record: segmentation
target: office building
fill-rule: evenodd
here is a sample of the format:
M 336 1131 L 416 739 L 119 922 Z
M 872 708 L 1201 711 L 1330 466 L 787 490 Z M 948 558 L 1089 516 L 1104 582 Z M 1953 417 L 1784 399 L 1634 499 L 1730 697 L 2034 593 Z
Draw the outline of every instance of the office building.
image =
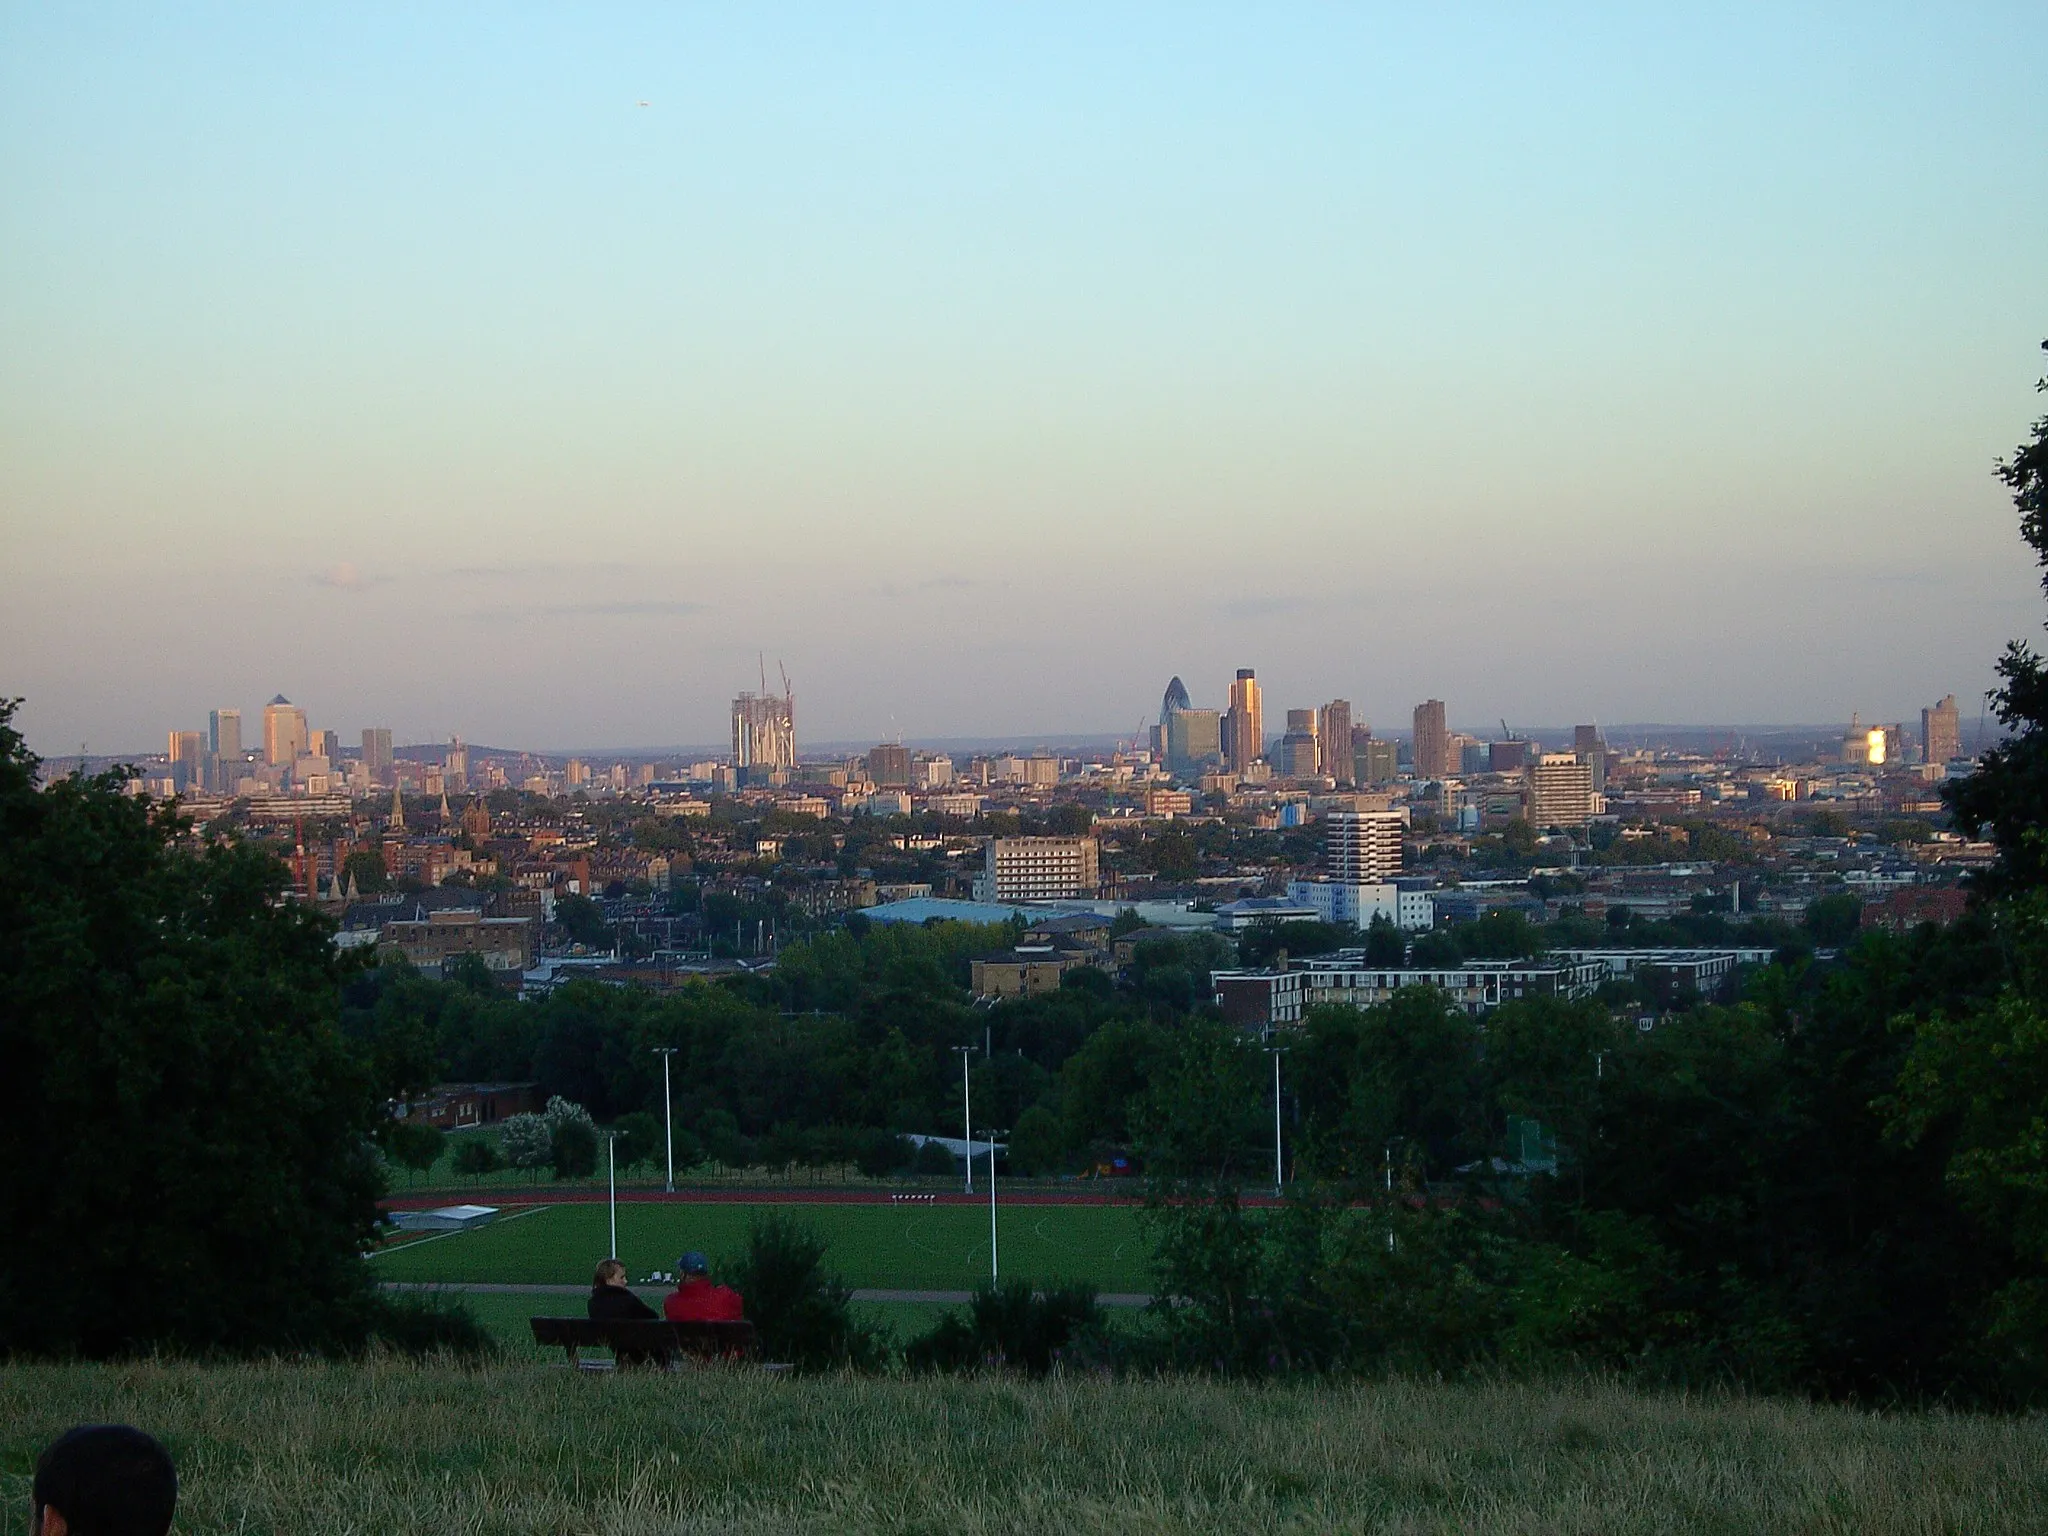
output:
M 1399 771 L 1398 742 L 1373 738 L 1367 730 L 1362 736 L 1354 728 L 1354 754 L 1357 782 L 1366 786 L 1383 786 L 1394 783 Z
M 1230 688 L 1224 747 L 1225 764 L 1232 772 L 1242 775 L 1248 773 L 1252 764 L 1264 757 L 1263 714 L 1261 691 L 1253 669 L 1241 668 Z
M 1529 759 L 1529 743 L 1518 739 L 1488 743 L 1486 749 L 1486 771 L 1498 774 L 1520 774 Z
M 205 774 L 205 735 L 196 731 L 170 731 L 168 738 L 168 752 L 170 775 L 178 792 L 185 793 L 202 787 Z
M 1417 779 L 1435 780 L 1453 776 L 1457 767 L 1446 722 L 1446 709 L 1442 700 L 1430 699 L 1415 708 L 1413 716 L 1413 773 Z
M 240 760 L 243 752 L 240 711 L 235 709 L 214 710 L 209 716 L 208 751 L 214 757 Z
M 1943 764 L 1962 756 L 1959 713 L 1955 697 L 1951 694 L 1945 696 L 1938 704 L 1921 712 L 1921 729 L 1923 760 L 1931 764 Z
M 467 750 L 459 737 L 451 737 L 448 747 L 444 750 L 443 769 L 444 793 L 461 793 L 467 786 L 468 771 Z
M 1192 708 L 1190 696 L 1182 680 L 1176 675 L 1171 680 L 1163 696 L 1159 724 L 1164 727 L 1168 724 L 1173 714 Z
M 1000 903 L 1021 901 L 1093 898 L 1099 886 L 1099 846 L 1094 838 L 1018 837 L 991 839 L 986 848 L 984 872 L 977 884 L 976 899 Z
M 1593 813 L 1592 766 L 1573 753 L 1543 753 L 1525 768 L 1524 794 L 1525 814 L 1530 826 L 1539 832 L 1557 828 L 1583 828 Z
M 1318 772 L 1334 780 L 1340 785 L 1350 785 L 1356 781 L 1356 764 L 1352 746 L 1354 726 L 1350 701 L 1338 699 L 1325 704 L 1320 713 Z
M 1574 754 L 1592 768 L 1592 789 L 1595 794 L 1604 793 L 1606 785 L 1607 746 L 1596 724 L 1581 724 L 1574 727 Z
M 308 754 L 309 734 L 305 712 L 279 694 L 264 709 L 264 750 L 266 762 L 272 767 L 289 768 L 299 758 Z
M 909 749 L 901 744 L 886 743 L 875 746 L 867 755 L 866 765 L 870 781 L 879 788 L 909 788 L 911 781 L 911 759 Z
M 734 699 L 731 710 L 732 764 L 741 784 L 765 784 L 786 776 L 795 765 L 796 751 L 793 717 L 793 697 L 787 692 L 781 696 L 743 692 Z
M 1404 820 L 1400 813 L 1391 811 L 1331 812 L 1325 820 L 1324 867 L 1329 880 L 1350 885 L 1370 885 L 1388 882 L 1400 873 L 1403 859 Z
M 392 731 L 388 728 L 373 728 L 362 731 L 362 760 L 373 782 L 382 785 L 391 782 L 393 759 Z
M 1287 729 L 1280 743 L 1277 768 L 1282 775 L 1292 778 L 1314 777 L 1321 771 L 1321 757 L 1318 712 L 1313 709 L 1287 711 Z
M 1221 765 L 1222 756 L 1221 715 L 1215 710 L 1182 709 L 1171 713 L 1166 723 L 1166 761 L 1169 772 L 1179 778 L 1192 779 Z

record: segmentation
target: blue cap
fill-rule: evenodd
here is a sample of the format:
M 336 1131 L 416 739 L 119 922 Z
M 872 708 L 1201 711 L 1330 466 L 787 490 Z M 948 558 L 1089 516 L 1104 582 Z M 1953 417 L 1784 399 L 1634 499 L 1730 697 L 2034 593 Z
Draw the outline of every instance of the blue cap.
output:
M 708 1273 L 708 1260 L 702 1252 L 692 1251 L 682 1255 L 677 1266 L 679 1274 L 702 1275 Z

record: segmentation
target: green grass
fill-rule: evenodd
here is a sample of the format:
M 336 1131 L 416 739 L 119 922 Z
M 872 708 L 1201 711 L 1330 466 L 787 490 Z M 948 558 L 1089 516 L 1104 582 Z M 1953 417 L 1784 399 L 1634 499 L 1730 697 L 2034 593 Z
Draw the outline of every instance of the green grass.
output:
M 721 1369 L 615 1378 L 510 1362 L 479 1369 L 377 1362 L 362 1364 L 0 1366 L 0 1529 L 26 1529 L 28 1472 L 38 1449 L 75 1422 L 134 1422 L 166 1439 L 181 1469 L 180 1533 L 456 1530 L 476 1536 L 873 1531 L 978 1536 L 992 1533 L 1385 1531 L 1407 1533 L 1797 1533 L 2018 1532 L 2048 1529 L 2048 1420 L 1878 1414 L 1738 1397 L 1647 1396 L 1604 1385 L 1229 1386 L 1195 1381 L 794 1379 Z
M 775 1205 L 630 1203 L 618 1207 L 620 1256 L 635 1281 L 655 1270 L 671 1270 L 680 1252 L 697 1248 L 715 1257 L 740 1251 L 755 1211 L 765 1209 L 792 1215 L 813 1227 L 828 1242 L 827 1265 L 856 1288 L 971 1289 L 989 1275 L 988 1220 L 986 1208 L 940 1205 Z M 464 1282 L 585 1284 L 610 1243 L 604 1204 L 574 1204 L 507 1213 L 486 1227 L 388 1249 L 370 1261 L 379 1280 L 450 1283 Z M 1003 1272 L 1040 1282 L 1085 1281 L 1104 1291 L 1149 1291 L 1149 1250 L 1136 1209 L 1128 1206 L 1013 1206 L 998 1213 Z

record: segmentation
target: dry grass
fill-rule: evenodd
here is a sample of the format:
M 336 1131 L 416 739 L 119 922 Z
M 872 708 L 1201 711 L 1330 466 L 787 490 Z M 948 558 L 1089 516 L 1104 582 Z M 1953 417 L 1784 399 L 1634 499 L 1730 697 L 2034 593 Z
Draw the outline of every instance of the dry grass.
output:
M 2048 1421 L 1935 1414 L 1881 1415 L 1738 1397 L 1649 1396 L 1606 1385 L 1251 1387 L 1183 1381 L 791 1380 L 729 1371 L 609 1379 L 523 1363 L 474 1369 L 393 1362 L 351 1365 L 0 1367 L 0 1453 L 5 1479 L 0 1528 L 25 1529 L 27 1471 L 37 1447 L 72 1422 L 115 1419 L 143 1424 L 171 1444 L 185 1481 L 180 1531 L 597 1533 L 883 1531 L 973 1536 L 986 1532 L 1828 1532 L 2037 1531 L 2048 1527 Z

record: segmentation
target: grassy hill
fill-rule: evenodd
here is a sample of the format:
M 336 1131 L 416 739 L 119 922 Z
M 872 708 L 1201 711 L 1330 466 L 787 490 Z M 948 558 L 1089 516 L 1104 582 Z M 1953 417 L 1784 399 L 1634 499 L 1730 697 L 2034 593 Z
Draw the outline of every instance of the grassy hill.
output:
M 793 1379 L 719 1370 L 676 1376 L 589 1377 L 526 1362 L 478 1368 L 375 1362 L 363 1365 L 6 1365 L 0 1375 L 0 1529 L 26 1528 L 28 1469 L 37 1448 L 77 1421 L 116 1419 L 142 1424 L 172 1445 L 184 1482 L 180 1532 L 453 1529 L 473 1533 L 894 1531 L 973 1536 L 986 1532 L 1222 1532 L 1364 1529 L 1404 1532 L 2020 1532 L 2048 1527 L 2048 1420 L 1867 1413 L 1737 1397 L 1648 1396 L 1602 1385 L 1247 1387 L 1186 1381 Z

